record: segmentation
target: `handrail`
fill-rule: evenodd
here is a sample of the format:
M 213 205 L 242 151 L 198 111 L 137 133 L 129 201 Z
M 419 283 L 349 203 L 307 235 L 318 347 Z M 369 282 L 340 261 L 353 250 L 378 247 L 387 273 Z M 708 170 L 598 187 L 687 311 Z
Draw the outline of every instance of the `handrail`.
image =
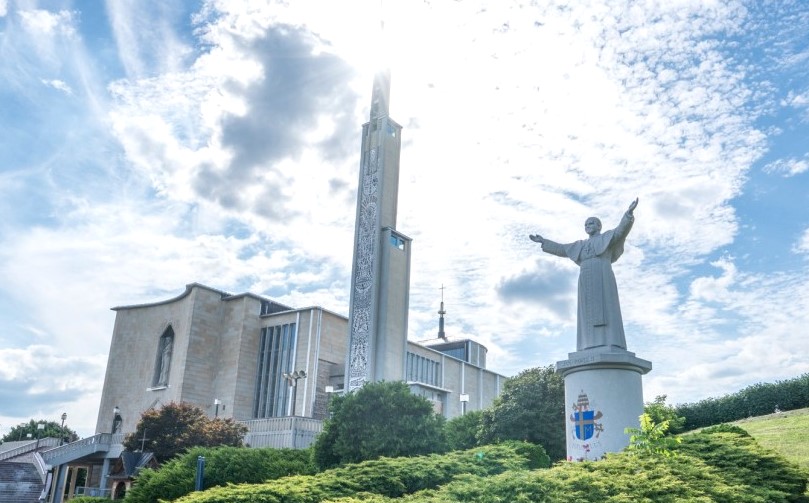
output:
M 124 435 L 120 433 L 113 434 L 107 433 L 102 433 L 73 442 L 51 449 L 42 453 L 42 459 L 47 464 L 53 464 L 49 462 L 55 459 L 55 458 L 86 451 L 88 447 L 93 446 L 97 447 L 94 451 L 103 450 L 109 450 L 110 445 L 122 444 Z
M 43 483 L 45 482 L 46 478 L 47 468 L 45 463 L 42 458 L 41 453 L 37 452 L 34 452 L 33 456 L 33 463 L 37 470 Z
M 58 444 L 59 439 L 48 437 L 46 438 L 32 441 L 16 448 L 0 453 L 0 461 L 10 459 L 36 450 L 42 447 L 52 447 Z

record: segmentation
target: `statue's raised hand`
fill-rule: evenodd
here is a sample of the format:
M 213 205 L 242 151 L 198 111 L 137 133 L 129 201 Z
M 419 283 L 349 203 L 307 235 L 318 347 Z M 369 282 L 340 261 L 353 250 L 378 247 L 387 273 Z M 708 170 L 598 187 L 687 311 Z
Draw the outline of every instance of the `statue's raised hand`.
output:
M 633 212 L 636 207 L 637 207 L 639 199 L 637 197 L 629 206 L 627 212 L 629 215 L 633 215 Z
M 541 235 L 537 234 L 533 235 L 529 235 L 529 238 L 533 241 L 539 243 L 544 243 L 545 240 L 544 239 Z

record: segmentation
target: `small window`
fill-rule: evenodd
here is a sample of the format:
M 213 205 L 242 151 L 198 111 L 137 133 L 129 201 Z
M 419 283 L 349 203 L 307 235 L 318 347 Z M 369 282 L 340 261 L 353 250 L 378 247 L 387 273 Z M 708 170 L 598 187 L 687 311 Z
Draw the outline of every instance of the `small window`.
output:
M 390 237 L 390 241 L 391 245 L 399 249 L 400 250 L 404 250 L 405 246 L 405 243 L 403 239 L 399 237 L 392 234 Z

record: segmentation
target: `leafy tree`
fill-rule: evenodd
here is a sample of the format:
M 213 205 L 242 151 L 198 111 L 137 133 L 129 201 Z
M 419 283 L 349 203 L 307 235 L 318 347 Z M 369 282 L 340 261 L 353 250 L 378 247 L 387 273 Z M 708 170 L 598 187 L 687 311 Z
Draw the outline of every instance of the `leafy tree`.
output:
M 482 421 L 482 411 L 471 411 L 447 421 L 444 428 L 447 445 L 450 450 L 462 450 L 469 449 L 478 445 L 477 435 Z
M 208 418 L 203 410 L 190 404 L 172 402 L 159 409 L 146 410 L 142 415 L 135 432 L 127 435 L 124 441 L 125 448 L 130 451 L 151 451 L 159 461 L 164 462 L 192 447 L 206 447 L 227 446 L 240 447 L 247 430 L 245 426 L 237 423 L 232 419 Z
M 542 445 L 552 460 L 564 459 L 566 455 L 565 428 L 564 382 L 552 365 L 525 370 L 504 383 L 503 391 L 490 408 L 483 411 L 480 432 L 478 438 L 481 444 L 511 440 L 522 440 Z
M 332 418 L 327 420 L 313 447 L 313 459 L 316 465 L 322 469 L 346 463 L 375 459 L 384 456 L 393 457 L 426 454 L 444 451 L 443 418 L 434 413 L 432 405 L 427 399 L 412 394 L 404 381 L 368 383 L 357 391 L 333 398 L 330 408 Z
M 27 434 L 31 433 L 31 439 L 44 438 L 50 437 L 57 438 L 62 438 L 66 441 L 74 441 L 79 439 L 77 433 L 66 426 L 63 429 L 60 422 L 40 420 L 36 421 L 32 419 L 27 423 L 22 423 L 16 426 L 12 427 L 9 433 L 2 437 L 2 442 L 25 440 L 27 439 Z M 40 424 L 44 425 L 44 430 L 37 429 Z
M 676 409 L 672 406 L 666 405 L 667 395 L 660 395 L 655 397 L 654 401 L 646 403 L 644 407 L 644 413 L 648 415 L 654 424 L 660 424 L 668 420 L 668 430 L 669 434 L 676 434 L 684 432 L 685 417 L 679 416 Z
M 672 449 L 676 447 L 682 440 L 678 437 L 667 435 L 669 427 L 669 421 L 665 420 L 660 423 L 655 423 L 649 414 L 644 413 L 639 417 L 640 421 L 640 428 L 626 428 L 624 432 L 630 435 L 630 444 L 625 450 L 633 454 L 642 455 L 661 455 L 667 457 L 673 455 Z

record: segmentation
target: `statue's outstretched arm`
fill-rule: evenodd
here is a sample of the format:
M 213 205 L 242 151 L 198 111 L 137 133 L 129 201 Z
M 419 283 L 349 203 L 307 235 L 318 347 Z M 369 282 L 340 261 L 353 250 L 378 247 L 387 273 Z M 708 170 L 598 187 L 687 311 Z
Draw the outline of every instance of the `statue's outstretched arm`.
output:
M 545 242 L 545 238 L 538 234 L 532 234 L 534 235 L 529 235 L 529 238 L 533 241 L 541 244 Z

